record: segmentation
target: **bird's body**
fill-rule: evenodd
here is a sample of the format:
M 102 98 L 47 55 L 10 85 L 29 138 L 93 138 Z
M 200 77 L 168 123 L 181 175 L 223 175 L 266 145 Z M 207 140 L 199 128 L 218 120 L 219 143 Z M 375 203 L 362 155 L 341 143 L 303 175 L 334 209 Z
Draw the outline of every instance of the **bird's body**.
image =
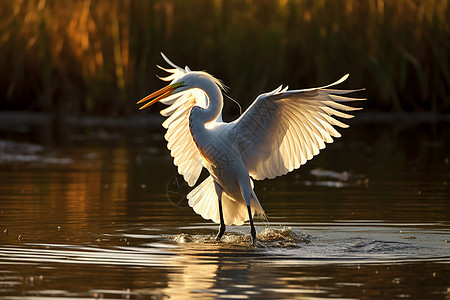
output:
M 207 73 L 193 71 L 176 66 L 163 55 L 164 59 L 175 69 L 165 70 L 173 74 L 163 80 L 173 80 L 170 85 L 142 99 L 139 103 L 155 98 L 140 108 L 142 109 L 158 101 L 170 106 L 160 112 L 167 117 L 163 125 L 167 130 L 165 137 L 178 170 L 191 187 L 195 184 L 204 166 L 211 175 L 187 195 L 190 206 L 203 217 L 220 224 L 218 239 L 223 235 L 226 225 L 240 225 L 250 220 L 252 240 L 255 241 L 256 232 L 253 223 L 253 216 L 257 215 L 265 217 L 264 211 L 253 189 L 253 179 L 260 180 L 283 175 L 299 167 L 325 147 L 324 142 L 333 142 L 332 138 L 341 136 L 331 125 L 347 126 L 330 116 L 334 115 L 346 118 L 353 117 L 337 110 L 355 110 L 357 109 L 338 103 L 362 99 L 339 96 L 353 91 L 328 90 L 327 87 L 292 91 L 279 88 L 269 93 L 260 95 L 246 111 L 235 121 L 228 123 L 222 121 L 221 115 L 223 106 L 222 83 Z M 338 84 L 348 77 L 344 77 L 333 85 Z

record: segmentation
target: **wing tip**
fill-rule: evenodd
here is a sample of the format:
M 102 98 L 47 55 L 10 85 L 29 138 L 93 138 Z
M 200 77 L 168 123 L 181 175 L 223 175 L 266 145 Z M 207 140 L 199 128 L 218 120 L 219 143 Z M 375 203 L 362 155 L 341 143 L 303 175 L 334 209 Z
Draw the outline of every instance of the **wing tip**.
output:
M 348 79 L 348 77 L 351 75 L 348 73 L 346 74 L 339 79 L 339 80 L 329 86 L 333 85 L 337 85 L 343 82 Z

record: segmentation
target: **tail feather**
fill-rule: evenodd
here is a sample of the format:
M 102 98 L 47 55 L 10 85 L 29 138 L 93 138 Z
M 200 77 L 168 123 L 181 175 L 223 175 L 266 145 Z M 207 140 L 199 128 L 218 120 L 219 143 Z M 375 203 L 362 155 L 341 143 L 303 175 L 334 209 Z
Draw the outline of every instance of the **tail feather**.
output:
M 215 190 L 213 178 L 210 176 L 187 195 L 188 203 L 196 213 L 200 215 L 205 219 L 209 219 L 216 223 L 220 223 L 220 218 L 218 206 L 218 197 Z M 223 192 L 222 199 L 223 214 L 225 225 L 240 225 L 249 220 L 248 211 L 245 202 L 236 200 L 232 198 L 227 194 Z M 253 216 L 257 215 L 265 219 L 265 213 L 255 193 L 252 191 L 251 207 Z
M 210 219 L 216 223 L 220 223 L 220 218 L 217 208 L 217 213 L 213 213 L 211 210 L 211 207 L 218 206 L 218 200 L 217 195 L 215 191 L 213 178 L 210 176 L 200 184 L 193 190 L 187 195 L 188 203 L 194 210 L 198 214 L 199 214 L 205 219 Z
M 265 221 L 266 221 L 268 220 L 267 216 L 264 211 L 257 197 L 255 192 L 252 190 L 252 197 L 251 201 L 252 215 L 255 216 L 255 215 Z M 252 188 L 253 188 L 253 183 L 251 180 L 252 184 Z

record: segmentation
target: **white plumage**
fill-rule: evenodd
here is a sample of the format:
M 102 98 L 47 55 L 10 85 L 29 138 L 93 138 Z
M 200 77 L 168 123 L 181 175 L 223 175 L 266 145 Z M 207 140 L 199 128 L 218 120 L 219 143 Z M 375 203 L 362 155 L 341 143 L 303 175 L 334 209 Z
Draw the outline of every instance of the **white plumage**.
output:
M 164 136 L 168 143 L 166 147 L 171 151 L 171 155 L 174 159 L 174 163 L 178 168 L 178 172 L 182 175 L 189 186 L 193 186 L 200 175 L 202 168 L 202 159 L 196 147 L 191 134 L 189 132 L 189 116 L 191 108 L 195 105 L 204 105 L 206 108 L 206 103 L 202 103 L 202 97 L 195 97 L 193 93 L 188 91 L 173 102 L 173 104 L 167 108 L 161 111 L 161 114 L 167 118 L 161 125 L 168 130 Z
M 187 195 L 189 207 L 190 205 L 197 214 L 201 215 L 205 219 L 209 219 L 216 223 L 220 224 L 220 219 L 218 205 L 218 197 L 214 187 L 214 182 L 212 176 L 210 176 L 206 179 Z M 225 193 L 222 195 L 223 215 L 225 225 L 242 225 L 244 222 L 249 220 L 249 216 L 247 210 L 246 203 L 241 201 L 236 201 Z M 254 214 L 261 216 L 265 215 L 262 207 L 255 195 L 252 199 L 251 206 Z
M 162 80 L 172 81 L 168 86 L 142 99 L 139 103 L 154 99 L 140 108 L 144 108 L 158 101 L 169 106 L 160 112 L 167 118 L 162 124 L 167 130 L 165 137 L 169 149 L 179 172 L 190 186 L 194 186 L 200 175 L 202 168 L 206 167 L 211 175 L 187 195 L 189 205 L 204 218 L 221 224 L 217 238 L 221 239 L 226 225 L 241 225 L 249 219 L 253 241 L 255 241 L 255 231 L 252 219 L 254 215 L 265 217 L 264 211 L 253 190 L 253 183 L 250 177 L 257 180 L 270 179 L 283 175 L 303 165 L 334 139 L 341 136 L 332 126 L 349 127 L 333 117 L 350 118 L 354 116 L 341 111 L 354 111 L 359 109 L 342 103 L 363 99 L 342 96 L 359 90 L 337 90 L 328 88 L 347 80 L 348 74 L 332 84 L 323 87 L 300 90 L 290 90 L 280 87 L 271 92 L 260 95 L 246 111 L 237 119 L 230 123 L 223 122 L 221 116 L 223 104 L 222 90 L 224 85 L 212 76 L 204 72 L 191 71 L 188 67 L 184 69 L 175 65 L 163 55 L 164 58 L 174 69 L 162 69 L 172 74 Z

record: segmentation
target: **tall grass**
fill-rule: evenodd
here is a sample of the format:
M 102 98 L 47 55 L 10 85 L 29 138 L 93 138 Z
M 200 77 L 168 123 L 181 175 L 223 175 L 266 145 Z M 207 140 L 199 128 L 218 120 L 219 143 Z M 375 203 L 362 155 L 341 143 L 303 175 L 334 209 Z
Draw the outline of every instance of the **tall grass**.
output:
M 163 51 L 176 63 L 187 64 L 193 69 L 206 69 L 220 78 L 231 88 L 230 95 L 247 104 L 258 94 L 282 83 L 298 88 L 327 83 L 348 72 L 352 74 L 349 87 L 367 87 L 368 109 L 389 111 L 423 111 L 450 112 L 450 95 L 449 46 L 450 26 L 446 19 L 450 14 L 450 6 L 447 0 L 420 1 L 416 0 L 246 0 L 159 0 L 149 1 L 127 0 L 117 1 L 95 0 L 5 0 L 0 2 L 0 109 L 19 109 L 78 114 L 85 113 L 111 115 L 128 114 L 135 110 L 134 102 L 147 93 L 161 86 L 155 76 L 155 64 L 163 64 L 158 51 Z

